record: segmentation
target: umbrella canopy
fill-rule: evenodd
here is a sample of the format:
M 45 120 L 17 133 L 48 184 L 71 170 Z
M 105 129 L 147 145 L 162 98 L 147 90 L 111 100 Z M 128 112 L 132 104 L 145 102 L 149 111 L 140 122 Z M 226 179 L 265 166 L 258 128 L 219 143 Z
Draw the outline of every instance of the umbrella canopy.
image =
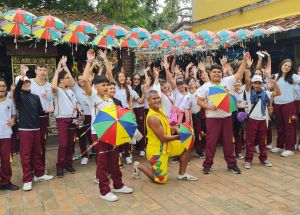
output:
M 97 28 L 92 23 L 82 20 L 78 21 L 76 21 L 70 24 L 68 28 L 69 30 L 81 32 L 87 34 L 96 34 L 97 32 Z
M 5 33 L 15 36 L 23 36 L 30 35 L 31 32 L 29 28 L 25 25 L 21 23 L 11 22 L 10 22 L 6 20 L 0 24 L 0 28 L 5 31 Z
M 119 44 L 116 38 L 108 36 L 104 36 L 101 34 L 100 34 L 96 36 L 93 41 L 92 44 L 95 45 L 99 47 L 110 49 L 114 47 L 115 48 L 119 47 Z
M 35 23 L 36 26 L 39 26 L 45 28 L 62 29 L 64 29 L 65 25 L 59 18 L 49 15 L 47 16 L 42 16 L 38 17 Z
M 248 30 L 244 29 L 240 29 L 236 31 L 235 34 L 237 38 L 239 41 L 246 40 L 252 36 L 252 32 Z
M 237 110 L 237 100 L 235 96 L 231 94 L 231 92 L 223 87 L 223 86 L 218 85 L 209 88 L 208 97 L 214 104 L 217 108 L 229 113 Z
M 171 38 L 173 35 L 172 33 L 166 30 L 160 30 L 156 31 L 151 34 L 151 38 L 157 40 L 163 40 Z
M 199 43 L 195 40 L 191 39 L 187 39 L 182 41 L 179 43 L 179 46 L 188 47 L 193 47 L 197 45 Z
M 139 40 L 143 40 L 149 37 L 151 36 L 149 35 L 151 35 L 149 31 L 143 28 L 138 27 L 136 28 L 132 28 L 131 31 L 128 36 L 131 38 L 134 38 Z
M 256 29 L 253 31 L 253 36 L 254 38 L 259 37 L 261 37 L 267 34 L 267 30 L 260 28 Z
M 183 122 L 185 123 L 180 124 L 179 128 L 179 132 L 178 132 L 180 139 L 181 143 L 184 144 L 185 148 L 187 149 L 191 149 L 193 146 L 195 140 L 194 135 L 194 130 L 187 122 Z
M 79 44 L 83 44 L 87 42 L 88 42 L 88 36 L 80 32 L 76 31 L 67 31 L 63 36 L 62 41 L 65 42 Z
M 175 47 L 179 44 L 179 41 L 177 41 L 173 39 L 167 39 L 163 41 L 162 41 L 160 45 L 158 46 L 161 48 L 166 48 L 164 49 Z
M 139 46 L 139 41 L 137 39 L 131 38 L 124 38 L 126 39 L 122 39 L 121 38 L 120 43 L 121 48 L 138 48 Z
M 212 42 L 216 37 L 216 34 L 213 32 L 205 30 L 204 30 L 202 31 L 201 31 L 195 34 L 195 38 L 197 39 L 201 39 L 208 43 L 208 42 Z
M 179 31 L 181 32 L 177 32 L 173 37 L 174 40 L 185 40 L 192 39 L 196 36 L 195 35 L 193 32 L 187 31 Z
M 9 21 L 12 21 L 17 23 L 28 24 L 33 24 L 36 17 L 35 15 L 25 10 L 19 9 L 15 9 L 17 10 L 9 10 L 3 13 L 3 18 Z
M 223 31 L 219 31 L 217 34 L 217 35 L 222 43 L 229 41 L 235 37 L 234 33 L 232 31 L 226 30 L 221 30 Z
M 98 138 L 102 141 L 117 146 L 125 143 L 130 142 L 133 137 L 136 130 L 137 126 L 136 120 L 132 113 L 129 109 L 122 108 L 118 106 L 114 105 L 102 109 L 99 111 L 94 122 L 93 121 L 93 126 L 96 132 Z
M 141 44 L 140 43 L 140 48 L 153 49 L 157 48 L 160 44 L 161 42 L 162 41 L 158 40 L 148 38 L 148 39 L 143 40 Z
M 273 26 L 269 28 L 268 27 L 267 32 L 270 34 L 274 33 L 272 34 L 277 33 L 285 30 L 284 29 L 284 28 L 280 26 Z
M 37 26 L 33 28 L 32 33 L 33 34 L 35 38 L 49 40 L 59 40 L 61 38 L 62 34 L 61 32 L 55 29 L 51 28 L 44 28 Z
M 118 25 L 110 25 L 105 27 L 104 27 L 102 32 L 101 33 L 106 36 L 112 36 L 117 38 L 121 38 L 126 36 L 128 33 L 128 31 L 124 28 Z

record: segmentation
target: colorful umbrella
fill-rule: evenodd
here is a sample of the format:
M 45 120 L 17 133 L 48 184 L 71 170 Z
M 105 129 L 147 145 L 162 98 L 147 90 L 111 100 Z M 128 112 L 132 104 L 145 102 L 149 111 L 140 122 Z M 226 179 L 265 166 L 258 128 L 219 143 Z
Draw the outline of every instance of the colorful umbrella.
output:
M 95 45 L 99 47 L 104 47 L 102 48 L 110 49 L 114 47 L 115 48 L 119 47 L 119 44 L 116 38 L 108 36 L 104 36 L 101 34 L 100 34 L 96 36 L 93 41 L 92 44 Z
M 101 33 L 106 36 L 112 36 L 117 38 L 121 38 L 126 36 L 128 33 L 128 31 L 124 28 L 118 25 L 110 25 L 105 27 L 104 27 L 102 32 Z
M 236 31 L 235 34 L 237 38 L 237 40 L 241 41 L 249 39 L 252 35 L 252 32 L 246 29 L 240 29 Z
M 201 31 L 195 34 L 195 38 L 197 39 L 201 39 L 208 43 L 211 42 L 209 43 L 214 42 L 212 41 L 216 38 L 216 34 L 213 32 L 205 30 L 204 30 L 202 31 Z
M 36 17 L 35 15 L 25 10 L 19 9 L 15 9 L 17 10 L 9 10 L 2 14 L 3 18 L 9 21 L 12 21 L 17 23 L 28 24 L 33 24 Z
M 76 21 L 70 24 L 68 28 L 69 30 L 81 32 L 87 34 L 96 34 L 97 32 L 97 28 L 92 23 L 82 20 L 78 21 Z
M 49 40 L 59 40 L 61 38 L 62 34 L 61 32 L 55 29 L 51 28 L 45 28 L 37 26 L 33 28 L 32 33 L 35 37 L 35 38 Z
M 267 32 L 270 34 L 274 34 L 279 32 L 284 31 L 284 28 L 280 26 L 273 26 L 269 28 L 268 27 Z
M 131 38 L 124 38 L 126 39 L 122 39 L 121 38 L 120 43 L 121 48 L 138 48 L 139 46 L 139 41 L 137 39 Z
M 194 135 L 194 131 L 192 127 L 186 122 L 180 124 L 179 128 L 179 132 L 178 132 L 181 143 L 184 144 L 185 148 L 187 149 L 191 149 L 193 146 L 195 138 Z
M 173 39 L 167 39 L 163 41 L 162 41 L 160 45 L 158 46 L 161 48 L 167 49 L 169 48 L 176 47 L 179 43 L 180 42 Z
M 192 39 L 196 36 L 195 35 L 193 32 L 187 31 L 179 31 L 181 32 L 177 32 L 173 37 L 174 40 L 185 40 Z
M 254 38 L 259 37 L 261 37 L 267 34 L 267 30 L 260 28 L 259 29 L 255 29 L 253 32 L 253 36 Z
M 139 40 L 143 40 L 149 37 L 151 36 L 149 35 L 151 35 L 149 31 L 143 28 L 138 27 L 136 28 L 132 28 L 131 31 L 128 36 L 131 38 L 134 38 Z
M 195 40 L 191 39 L 187 39 L 182 41 L 179 43 L 179 46 L 188 47 L 193 47 L 197 45 L 199 43 Z
M 166 30 L 160 30 L 156 31 L 151 34 L 151 38 L 157 40 L 163 40 L 171 38 L 173 35 L 172 33 Z
M 129 109 L 122 108 L 118 106 L 114 105 L 102 109 L 99 111 L 94 122 L 93 121 L 93 126 L 96 132 L 98 138 L 102 141 L 117 146 L 125 143 L 130 142 L 133 137 L 136 130 L 137 126 L 136 120 L 132 113 Z
M 161 42 L 160 40 L 150 39 L 149 38 L 144 40 L 143 40 L 141 44 L 140 43 L 140 48 L 153 49 L 157 48 L 160 44 Z
M 23 36 L 30 35 L 31 32 L 29 28 L 25 25 L 21 23 L 11 22 L 10 22 L 6 20 L 0 24 L 0 28 L 5 31 L 5 33 L 9 34 L 13 36 Z
M 223 86 L 218 85 L 209 88 L 208 97 L 213 103 L 217 108 L 229 113 L 237 110 L 237 100 L 235 96 L 228 90 L 223 87 Z
M 88 36 L 80 32 L 76 31 L 67 31 L 63 36 L 62 41 L 65 42 L 79 44 L 83 44 L 87 42 L 88 42 Z
M 228 30 L 221 30 L 223 31 L 219 31 L 217 34 L 218 37 L 222 43 L 229 41 L 235 36 L 233 32 Z
M 60 29 L 64 29 L 65 25 L 59 18 L 49 15 L 47 16 L 42 16 L 38 17 L 35 23 L 36 26 L 39 26 L 45 28 Z

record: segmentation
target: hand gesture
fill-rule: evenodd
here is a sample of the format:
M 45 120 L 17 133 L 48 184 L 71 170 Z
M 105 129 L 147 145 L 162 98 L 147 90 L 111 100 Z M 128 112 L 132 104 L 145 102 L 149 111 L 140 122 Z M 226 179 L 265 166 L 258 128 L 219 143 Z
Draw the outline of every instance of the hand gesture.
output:
M 186 71 L 190 71 L 188 70 L 194 65 L 193 62 L 191 62 L 187 65 L 186 70 Z
M 243 60 L 247 61 L 246 62 L 250 59 L 251 61 L 251 57 L 249 52 L 244 52 Z
M 104 52 L 100 49 L 97 53 L 98 56 L 105 60 L 107 60 L 107 56 L 105 52 Z
M 201 71 L 205 71 L 206 69 L 205 68 L 205 64 L 200 60 L 198 63 L 198 69 Z
M 220 60 L 220 62 L 223 68 L 226 64 L 227 64 L 228 60 L 227 56 L 223 55 L 223 57 L 218 59 Z
M 10 119 L 6 121 L 6 125 L 9 125 L 7 126 L 12 127 L 14 124 L 14 120 L 12 119 Z
M 158 67 L 154 67 L 153 70 L 154 76 L 157 77 L 158 77 L 160 72 L 160 68 Z
M 253 63 L 253 60 L 250 55 L 246 62 L 247 67 L 250 68 L 251 67 Z
M 60 60 L 61 64 L 64 65 L 66 64 L 67 60 L 67 56 L 62 56 L 62 58 Z
M 146 83 L 142 85 L 142 91 L 144 94 L 147 90 L 148 89 L 148 85 Z
M 170 63 L 168 61 L 168 57 L 166 54 L 164 57 L 164 66 L 165 70 L 169 70 L 170 68 Z
M 93 49 L 89 49 L 87 53 L 87 60 L 92 61 L 94 61 L 95 57 L 95 53 Z
M 208 109 L 213 111 L 217 110 L 217 108 L 214 104 L 210 104 L 209 106 L 208 104 Z
M 181 71 L 178 64 L 177 66 L 176 64 L 175 69 L 175 75 L 177 75 L 181 73 Z
M 262 51 L 261 53 L 268 57 L 270 57 L 270 54 L 266 51 Z

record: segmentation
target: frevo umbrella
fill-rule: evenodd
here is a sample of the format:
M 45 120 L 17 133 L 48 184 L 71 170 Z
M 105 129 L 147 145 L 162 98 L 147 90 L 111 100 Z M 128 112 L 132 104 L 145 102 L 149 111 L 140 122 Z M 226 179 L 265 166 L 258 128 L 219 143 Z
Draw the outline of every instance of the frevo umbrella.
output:
M 237 100 L 235 96 L 228 90 L 223 87 L 223 86 L 218 85 L 209 88 L 208 97 L 213 103 L 217 108 L 229 113 L 237 110 Z

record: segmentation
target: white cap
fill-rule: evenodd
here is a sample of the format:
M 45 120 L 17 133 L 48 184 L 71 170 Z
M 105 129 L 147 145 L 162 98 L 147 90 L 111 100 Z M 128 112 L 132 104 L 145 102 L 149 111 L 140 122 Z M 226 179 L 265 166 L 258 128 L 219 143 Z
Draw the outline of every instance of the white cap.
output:
M 19 81 L 21 76 L 20 75 L 16 77 L 15 80 L 15 85 L 16 83 L 16 86 Z M 26 75 L 24 78 L 24 81 L 30 81 L 30 80 Z
M 258 75 L 254 75 L 251 80 L 251 83 L 256 82 L 261 82 L 262 84 L 263 80 L 262 77 Z

